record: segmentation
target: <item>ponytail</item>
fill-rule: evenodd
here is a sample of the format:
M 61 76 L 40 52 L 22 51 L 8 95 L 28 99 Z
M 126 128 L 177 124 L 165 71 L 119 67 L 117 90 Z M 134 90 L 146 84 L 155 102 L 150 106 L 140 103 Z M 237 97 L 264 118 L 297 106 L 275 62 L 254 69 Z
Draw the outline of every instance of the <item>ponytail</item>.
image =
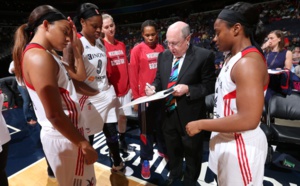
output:
M 30 33 L 25 30 L 25 29 L 27 26 L 27 24 L 22 24 L 16 31 L 14 37 L 13 55 L 13 59 L 15 68 L 15 75 L 17 79 L 19 82 L 23 82 L 21 62 L 22 62 L 23 52 L 25 48 L 25 46 L 29 43 L 30 39 L 30 38 L 33 33 L 30 32 Z

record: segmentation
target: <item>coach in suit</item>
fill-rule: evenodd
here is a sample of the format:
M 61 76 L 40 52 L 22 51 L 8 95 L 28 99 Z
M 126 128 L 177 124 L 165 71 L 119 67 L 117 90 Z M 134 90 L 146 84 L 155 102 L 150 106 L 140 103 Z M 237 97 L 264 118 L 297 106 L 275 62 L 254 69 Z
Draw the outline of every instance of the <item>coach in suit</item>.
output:
M 177 22 L 169 26 L 166 36 L 169 49 L 159 54 L 158 59 L 158 64 L 156 77 L 151 86 L 145 89 L 147 95 L 153 94 L 153 90 L 158 91 L 164 90 L 173 87 L 174 91 L 165 101 L 165 108 L 163 124 L 162 128 L 166 143 L 169 162 L 170 175 L 166 181 L 165 185 L 171 185 L 177 179 L 181 179 L 183 172 L 183 157 L 187 163 L 184 172 L 184 185 L 196 185 L 201 170 L 203 146 L 201 132 L 198 136 L 189 137 L 185 130 L 185 125 L 191 121 L 205 118 L 205 96 L 214 92 L 215 77 L 214 58 L 214 53 L 205 49 L 190 45 L 191 34 L 189 25 L 183 22 Z

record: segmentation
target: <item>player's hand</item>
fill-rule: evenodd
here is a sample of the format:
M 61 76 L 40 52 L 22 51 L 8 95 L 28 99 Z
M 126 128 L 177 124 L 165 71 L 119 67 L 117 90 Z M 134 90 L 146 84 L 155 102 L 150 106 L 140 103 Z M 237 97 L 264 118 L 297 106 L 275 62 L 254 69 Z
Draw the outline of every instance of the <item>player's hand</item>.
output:
M 185 128 L 186 128 L 186 131 L 189 136 L 193 136 L 198 133 L 202 131 L 199 126 L 201 121 L 199 120 L 197 121 L 193 121 L 188 123 Z
M 81 143 L 80 141 L 79 147 L 84 155 L 85 163 L 89 165 L 90 164 L 92 164 L 97 161 L 98 157 L 98 155 L 94 148 L 92 147 L 88 141 L 82 141 Z

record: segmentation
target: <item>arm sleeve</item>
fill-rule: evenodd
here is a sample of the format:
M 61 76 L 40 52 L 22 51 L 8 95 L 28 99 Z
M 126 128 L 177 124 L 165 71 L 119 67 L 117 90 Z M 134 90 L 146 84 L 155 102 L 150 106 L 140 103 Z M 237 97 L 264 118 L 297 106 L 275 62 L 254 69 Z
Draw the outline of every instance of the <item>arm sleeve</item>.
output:
M 130 87 L 132 91 L 133 98 L 136 99 L 139 97 L 139 89 L 138 85 L 139 71 L 139 63 L 138 52 L 139 54 L 137 47 L 136 47 L 132 49 L 130 57 L 129 75 L 130 83 Z

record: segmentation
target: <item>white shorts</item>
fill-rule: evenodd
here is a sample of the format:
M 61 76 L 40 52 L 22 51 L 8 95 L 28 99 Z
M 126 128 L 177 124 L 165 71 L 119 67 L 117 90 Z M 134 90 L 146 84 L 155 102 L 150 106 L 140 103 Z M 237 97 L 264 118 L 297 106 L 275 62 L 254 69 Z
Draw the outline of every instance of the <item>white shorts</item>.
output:
M 210 143 L 209 163 L 208 164 L 210 169 L 217 175 L 218 179 L 218 183 L 220 186 L 225 185 L 263 185 L 264 170 L 267 153 L 268 146 L 266 136 L 259 126 L 255 130 L 249 131 L 237 134 L 236 136 L 232 133 L 220 133 L 212 132 Z
M 88 185 L 91 183 L 96 186 L 96 181 L 94 169 L 94 166 L 85 164 L 83 156 L 83 152 L 79 151 L 78 147 L 71 143 L 69 140 L 62 136 L 54 135 L 48 133 L 42 129 L 40 135 L 43 148 L 44 152 L 58 182 L 60 186 L 75 185 Z
M 81 116 L 83 117 L 84 123 L 84 128 L 87 134 L 88 135 L 92 135 L 101 132 L 103 128 L 104 122 L 101 116 L 94 105 L 88 100 L 88 96 L 83 95 L 82 97 L 82 94 L 79 100 L 79 101 L 81 108 Z
M 115 93 L 113 86 L 110 86 L 107 90 L 103 90 L 95 96 L 90 96 L 88 99 L 94 106 L 100 115 L 104 123 L 112 123 L 117 122 L 117 112 L 118 100 Z
M 132 99 L 132 93 L 131 88 L 127 93 L 126 95 L 119 97 L 118 98 L 119 104 L 118 102 L 119 107 L 120 107 L 127 104 L 128 103 L 130 103 Z M 126 107 L 122 109 L 119 109 L 119 113 L 117 114 L 122 115 L 129 116 L 133 115 L 132 107 L 128 106 L 130 107 Z

